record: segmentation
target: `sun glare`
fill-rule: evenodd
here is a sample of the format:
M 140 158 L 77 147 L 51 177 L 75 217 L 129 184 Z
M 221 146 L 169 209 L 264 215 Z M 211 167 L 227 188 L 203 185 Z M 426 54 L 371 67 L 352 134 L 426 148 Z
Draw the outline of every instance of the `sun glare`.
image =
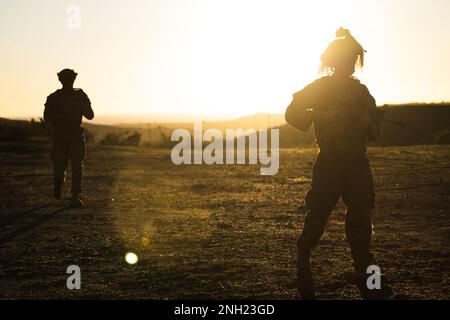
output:
M 324 8 L 322 1 L 300 1 L 269 2 L 242 1 L 236 6 L 214 1 L 203 3 L 196 15 L 190 43 L 189 70 L 185 70 L 190 76 L 188 88 L 185 93 L 191 96 L 192 109 L 198 112 L 205 112 L 213 110 L 230 110 L 248 114 L 260 112 L 282 112 L 293 91 L 313 80 L 317 75 L 320 55 L 330 40 L 334 39 L 334 31 L 340 26 L 340 22 L 349 22 L 350 13 L 340 10 L 340 6 L 329 1 Z

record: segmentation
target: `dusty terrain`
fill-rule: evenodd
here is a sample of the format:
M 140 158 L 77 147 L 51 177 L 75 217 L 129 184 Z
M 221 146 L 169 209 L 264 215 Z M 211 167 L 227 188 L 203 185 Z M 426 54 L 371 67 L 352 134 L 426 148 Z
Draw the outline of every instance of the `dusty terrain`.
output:
M 52 180 L 50 162 L 46 154 L 0 153 L 0 298 L 143 298 L 157 299 L 190 298 L 255 298 L 296 299 L 294 259 L 296 238 L 302 227 L 304 214 L 303 199 L 310 181 L 310 168 L 316 153 L 315 149 L 282 150 L 280 172 L 272 177 L 259 175 L 259 167 L 242 165 L 212 166 L 176 166 L 171 163 L 169 150 L 153 150 L 142 148 L 95 147 L 88 150 L 86 165 L 84 198 L 88 204 L 82 209 L 66 209 L 66 200 L 54 201 L 51 197 Z M 396 299 L 450 299 L 450 149 L 449 145 L 408 147 L 370 148 L 369 154 L 373 167 L 377 192 L 377 205 L 374 215 L 375 234 L 373 248 L 382 271 L 387 274 Z M 359 299 L 358 291 L 348 280 L 351 262 L 344 234 L 344 208 L 341 202 L 332 215 L 326 232 L 313 256 L 319 299 Z M 82 289 L 71 291 L 66 288 L 66 267 L 73 264 L 81 266 Z M 137 265 L 128 265 L 123 258 L 129 250 L 140 256 Z M 68 197 L 69 186 L 68 182 L 64 190 Z

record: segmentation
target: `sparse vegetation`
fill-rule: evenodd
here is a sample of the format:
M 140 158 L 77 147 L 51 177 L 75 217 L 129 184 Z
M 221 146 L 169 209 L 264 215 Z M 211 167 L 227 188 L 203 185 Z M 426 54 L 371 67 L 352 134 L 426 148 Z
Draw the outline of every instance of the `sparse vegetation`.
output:
M 141 134 L 137 132 L 129 133 L 127 133 L 111 132 L 106 134 L 106 135 L 100 142 L 101 145 L 114 146 L 135 146 L 139 145 L 141 138 Z

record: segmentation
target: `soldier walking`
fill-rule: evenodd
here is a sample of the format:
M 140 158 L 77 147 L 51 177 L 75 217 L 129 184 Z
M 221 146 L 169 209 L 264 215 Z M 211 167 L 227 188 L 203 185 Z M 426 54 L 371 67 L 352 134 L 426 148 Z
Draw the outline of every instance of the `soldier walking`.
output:
M 382 115 L 368 89 L 352 76 L 356 67 L 363 67 L 365 51 L 347 29 L 340 28 L 336 33 L 336 39 L 330 44 L 321 57 L 321 70 L 327 74 L 293 95 L 293 100 L 287 109 L 285 117 L 288 123 L 298 129 L 305 131 L 314 123 L 316 141 L 320 150 L 314 165 L 311 185 L 306 197 L 307 212 L 304 223 L 304 227 L 297 244 L 297 273 L 300 295 L 305 299 L 315 299 L 314 284 L 310 264 L 311 251 L 316 245 L 324 231 L 328 219 L 338 200 L 342 198 L 347 207 L 345 222 L 345 230 L 353 258 L 356 284 L 360 287 L 366 286 L 366 268 L 373 263 L 373 256 L 370 249 L 372 229 L 371 211 L 374 207 L 374 188 L 372 174 L 366 154 L 366 141 L 379 139 Z
M 51 153 L 51 158 L 53 163 L 54 177 L 54 187 L 53 192 L 55 199 L 61 199 L 61 187 L 65 180 L 65 173 L 70 159 L 72 171 L 72 197 L 70 203 L 73 207 L 78 207 L 84 205 L 80 197 L 82 180 L 83 161 L 85 156 L 85 144 L 84 131 L 81 125 L 83 116 L 89 120 L 93 119 L 94 115 L 89 98 L 83 90 L 73 87 L 77 74 L 72 69 L 65 69 L 57 74 L 62 87 L 48 96 L 45 105 L 44 116 L 44 120 L 52 126 L 54 131 L 53 143 Z

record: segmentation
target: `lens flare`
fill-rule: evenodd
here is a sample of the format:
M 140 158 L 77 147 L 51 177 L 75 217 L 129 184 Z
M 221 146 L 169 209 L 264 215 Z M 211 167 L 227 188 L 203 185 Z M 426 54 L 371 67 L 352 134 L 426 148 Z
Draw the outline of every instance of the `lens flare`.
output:
M 138 257 L 135 253 L 131 252 L 128 252 L 125 256 L 125 260 L 128 264 L 133 265 L 137 263 L 138 261 Z

